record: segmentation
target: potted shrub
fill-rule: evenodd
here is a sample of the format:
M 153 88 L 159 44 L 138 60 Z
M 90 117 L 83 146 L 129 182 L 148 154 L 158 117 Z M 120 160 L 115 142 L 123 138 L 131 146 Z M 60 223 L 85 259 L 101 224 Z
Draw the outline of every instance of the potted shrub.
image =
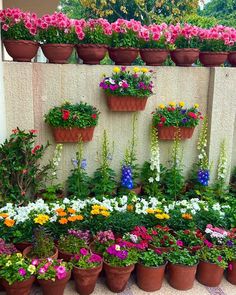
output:
M 76 42 L 76 36 L 72 20 L 67 17 L 67 16 L 60 12 L 56 12 L 51 15 L 48 14 L 43 16 L 39 21 L 39 39 L 42 44 L 41 45 L 42 50 L 45 56 L 49 61 L 49 63 L 54 63 L 63 64 L 68 62 L 68 60 L 72 53 L 74 46 Z
M 69 280 L 71 276 L 71 272 L 72 266 L 70 263 L 63 262 L 62 260 L 50 259 L 46 259 L 48 260 L 41 261 L 37 266 L 37 280 L 42 289 L 43 293 L 43 295 L 63 295 L 66 285 Z
M 180 230 L 176 232 L 175 233 L 175 237 L 177 241 L 177 245 L 181 248 L 187 248 L 187 250 L 191 252 L 195 252 L 201 249 L 203 245 L 203 239 L 204 237 L 200 230 L 193 231 L 191 230 Z
M 38 19 L 35 13 L 23 12 L 18 8 L 8 8 L 0 11 L 0 18 L 3 43 L 5 47 L 7 52 L 13 59 L 13 61 L 24 62 L 30 62 L 36 55 L 40 44 L 36 41 L 37 37 L 37 33 L 38 27 L 37 28 Z
M 1 283 L 4 287 L 6 291 L 7 295 L 29 295 L 32 287 L 33 282 L 35 281 L 35 277 L 36 267 L 32 264 L 30 260 L 24 259 L 20 253 L 9 255 L 0 255 L 0 273 Z
M 186 249 L 180 250 L 182 249 L 176 248 L 173 251 L 169 252 L 167 258 L 169 262 L 168 265 L 168 281 L 171 286 L 176 289 L 181 290 L 188 290 L 192 288 L 194 283 L 196 272 L 197 270 L 198 258 L 197 256 L 192 254 Z
M 154 250 L 157 251 L 157 250 L 161 252 L 159 253 L 166 253 L 172 250 L 173 248 L 176 244 L 176 240 L 174 236 L 170 233 L 170 229 L 168 227 L 164 227 L 160 226 L 159 227 L 155 227 L 148 230 L 148 234 L 151 236 L 151 240 L 149 242 L 149 247 Z M 160 212 L 159 214 L 158 211 L 156 215 L 161 215 L 156 217 L 159 219 L 165 219 L 165 213 Z
M 107 103 L 110 110 L 115 111 L 140 111 L 145 109 L 147 98 L 153 94 L 153 83 L 151 80 L 151 72 L 146 68 L 139 69 L 138 67 L 134 67 L 133 71 L 127 70 L 126 67 L 114 67 L 111 77 L 105 77 L 101 83 L 100 82 L 100 87 L 104 90 L 107 98 Z
M 174 140 L 177 134 L 180 139 L 188 139 L 192 137 L 195 128 L 199 123 L 202 118 L 201 114 L 198 109 L 198 104 L 196 104 L 192 107 L 188 108 L 184 108 L 184 102 L 180 102 L 178 106 L 175 102 L 171 102 L 166 106 L 161 103 L 153 114 L 153 126 L 158 127 L 158 133 L 159 139 L 164 140 Z
M 117 293 L 122 292 L 125 288 L 130 277 L 131 273 L 134 269 L 134 265 L 138 260 L 138 255 L 137 250 L 133 248 L 129 248 L 125 247 L 123 243 L 110 245 L 104 253 L 104 268 L 106 275 L 106 282 L 108 286 L 111 291 Z
M 87 21 L 81 20 L 75 20 L 75 29 L 78 39 L 78 43 L 76 46 L 78 57 L 82 59 L 84 64 L 88 64 L 93 65 L 101 63 L 99 62 L 106 56 L 108 46 L 109 38 L 112 32 L 110 24 L 107 20 L 101 18 L 99 19 L 91 19 Z
M 81 102 L 79 103 L 73 104 L 66 102 L 60 106 L 52 108 L 45 116 L 45 122 L 49 124 L 52 128 L 54 138 L 56 142 L 68 142 L 91 141 L 93 137 L 94 129 L 98 122 L 99 112 L 96 108 L 86 103 Z
M 166 262 L 164 256 L 154 252 L 153 250 L 149 249 L 147 251 L 143 252 L 140 253 L 139 258 L 139 262 L 136 267 L 137 283 L 138 287 L 143 290 L 147 292 L 153 292 L 158 290 L 161 288 L 164 277 Z
M 92 252 L 102 256 L 104 251 L 112 244 L 114 243 L 115 239 L 115 237 L 112 231 L 110 230 L 106 230 L 108 231 L 100 231 L 93 237 L 93 241 L 90 245 L 90 248 Z
M 92 293 L 93 293 L 99 274 L 102 270 L 102 259 L 99 255 L 95 254 L 89 252 L 88 249 L 82 248 L 78 254 L 74 256 L 72 260 L 73 268 L 73 274 L 75 282 L 75 288 L 78 293 L 82 295 L 88 295 Z

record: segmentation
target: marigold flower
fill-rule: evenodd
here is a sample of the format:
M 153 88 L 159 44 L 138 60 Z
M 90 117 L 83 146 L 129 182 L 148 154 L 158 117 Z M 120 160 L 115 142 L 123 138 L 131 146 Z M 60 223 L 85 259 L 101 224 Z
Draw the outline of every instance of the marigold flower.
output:
M 199 104 L 195 103 L 197 104 L 194 104 L 194 108 L 199 108 Z
M 92 209 L 100 209 L 102 207 L 99 205 L 94 205 L 93 204 Z
M 12 219 L 5 219 L 4 224 L 8 227 L 13 227 L 15 223 L 16 222 Z
M 182 213 L 182 218 L 187 219 L 185 220 L 189 220 L 193 219 L 192 215 L 188 213 L 184 213 L 183 215 Z
M 39 214 L 34 220 L 34 222 L 39 224 L 42 225 L 46 223 L 49 219 L 49 216 L 44 214 Z
M 164 104 L 160 104 L 159 107 L 159 108 L 164 109 L 165 107 L 165 105 Z
M 162 219 L 160 220 L 164 219 L 164 218 L 163 214 L 158 214 L 160 213 L 156 214 L 155 217 L 158 219 Z
M 155 209 L 155 212 L 157 213 L 161 213 L 164 212 L 160 209 Z
M 58 216 L 63 217 L 64 217 L 68 214 L 66 212 L 62 211 L 58 213 Z
M 141 72 L 146 73 L 150 71 L 146 68 L 141 68 Z
M 176 105 L 176 103 L 174 102 L 170 102 L 169 105 L 173 107 L 177 106 Z
M 103 210 L 102 212 L 101 210 L 101 216 L 102 214 L 105 218 L 106 217 L 110 216 L 110 213 L 107 211 Z
M 81 215 L 77 215 L 75 216 L 78 221 L 81 221 L 85 218 Z
M 75 222 L 77 220 L 76 216 L 70 216 L 69 218 L 68 216 L 68 221 L 73 222 Z
M 60 220 L 59 218 L 59 223 L 62 224 L 67 224 L 68 223 L 68 219 L 66 218 L 61 218 Z
M 134 66 L 133 71 L 136 73 L 140 72 L 140 68 L 139 67 L 135 67 Z
M 127 210 L 129 211 L 133 211 L 134 207 L 133 205 L 127 205 Z
M 184 107 L 185 105 L 185 104 L 182 100 L 180 103 L 179 101 L 179 105 L 180 107 Z
M 93 209 L 91 212 L 92 215 L 98 215 L 100 213 L 99 209 Z
M 165 213 L 163 213 L 164 220 L 165 219 L 169 219 L 170 218 L 169 214 Z
M 120 73 L 120 68 L 118 67 L 114 67 L 113 71 L 116 73 Z
M 75 214 L 76 210 L 72 208 L 68 208 L 68 210 L 67 211 L 71 214 Z
M 59 208 L 55 210 L 57 213 L 62 212 L 64 212 L 64 209 L 63 208 Z
M 151 208 L 149 208 L 145 211 L 149 214 L 154 214 L 155 212 L 155 210 Z
M 6 218 L 10 215 L 7 213 L 2 213 L 1 212 L 0 217 L 5 218 Z

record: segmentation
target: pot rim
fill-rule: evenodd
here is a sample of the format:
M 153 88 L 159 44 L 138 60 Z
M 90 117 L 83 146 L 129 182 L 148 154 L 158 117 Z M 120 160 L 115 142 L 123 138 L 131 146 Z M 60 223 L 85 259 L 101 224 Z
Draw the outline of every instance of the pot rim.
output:
M 89 43 L 85 44 L 76 44 L 76 47 L 83 47 L 87 48 L 87 47 L 102 48 L 108 48 L 108 45 L 106 44 L 102 44 L 92 43 Z
M 114 266 L 108 263 L 104 260 L 103 264 L 104 262 L 104 265 L 108 265 L 107 266 L 119 269 L 129 268 L 127 267 L 135 266 L 135 262 L 134 264 L 132 264 L 125 266 Z
M 150 51 L 153 52 L 151 51 L 162 52 L 168 52 L 169 54 L 170 50 L 166 49 L 156 48 L 140 48 L 140 52 L 144 51 L 148 51 L 146 52 Z
M 24 251 L 23 250 L 23 255 L 24 257 L 29 258 L 27 255 L 30 253 L 33 247 L 33 245 L 29 245 L 31 246 L 26 247 Z M 54 244 L 54 253 L 50 256 L 53 256 L 58 253 L 58 249 Z M 35 257 L 40 260 L 46 259 L 49 257 L 43 258 L 41 258 Z M 34 259 L 34 257 L 33 257 L 29 259 Z M 25 251 L 28 249 L 30 251 Z M 26 252 L 28 253 L 25 253 Z
M 126 51 L 124 50 L 135 51 L 139 51 L 139 48 L 133 47 L 108 47 L 109 50 L 116 50 L 114 51 L 119 50 Z
M 223 268 L 221 267 L 215 263 L 214 263 L 207 261 L 201 260 L 200 259 L 199 264 L 202 263 L 200 262 L 205 263 L 218 266 L 218 267 Z
M 162 265 L 158 266 L 154 266 L 148 267 L 150 266 L 145 266 L 145 265 L 139 262 L 136 264 L 139 265 L 145 268 L 150 269 L 158 269 L 166 267 L 166 266 L 168 263 L 168 261 L 166 261 L 166 263 Z
M 196 264 L 189 266 L 191 265 L 186 265 L 178 263 L 172 263 L 169 261 L 168 260 L 168 264 L 176 266 L 184 267 L 189 268 L 197 267 L 199 263 L 199 262 Z
M 119 98 L 117 97 L 121 98 L 125 98 L 123 97 L 128 98 L 143 99 L 148 99 L 148 96 L 142 97 L 133 96 L 129 95 L 125 95 L 121 96 L 123 95 L 118 95 L 114 94 L 106 93 L 107 97 L 110 97 L 108 98 L 112 97 Z
M 5 39 L 4 38 L 3 43 L 28 43 L 38 45 L 40 45 L 40 43 L 36 41 L 22 39 L 18 40 L 10 39 Z
M 217 55 L 227 55 L 230 53 L 227 51 L 214 52 L 212 51 L 200 51 L 200 54 Z
M 174 52 L 179 52 L 183 51 L 188 52 L 200 52 L 200 49 L 198 48 L 177 48 L 175 49 L 170 51 L 171 53 Z
M 85 127 L 84 128 L 75 126 L 73 127 L 60 127 L 62 126 L 55 127 L 51 125 L 48 125 L 54 129 L 60 129 L 58 128 L 67 130 L 70 129 L 83 129 L 94 128 L 98 125 L 93 126 L 89 126 Z
M 58 43 L 44 43 L 39 45 L 42 47 L 69 47 L 73 48 L 75 45 L 76 44 L 72 44 Z

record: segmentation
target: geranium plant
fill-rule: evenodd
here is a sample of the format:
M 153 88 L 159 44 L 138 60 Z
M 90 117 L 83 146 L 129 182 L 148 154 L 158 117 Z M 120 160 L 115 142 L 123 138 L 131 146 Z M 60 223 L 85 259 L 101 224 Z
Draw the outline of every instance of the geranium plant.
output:
M 175 237 L 177 241 L 177 244 L 180 248 L 185 247 L 191 248 L 193 250 L 198 250 L 203 244 L 203 237 L 204 237 L 200 230 L 193 231 L 189 230 L 180 230 L 175 233 Z
M 170 229 L 167 227 L 163 227 L 159 226 L 148 230 L 148 234 L 150 235 L 152 239 L 149 242 L 149 244 L 155 247 L 172 247 L 176 245 L 176 240 L 174 236 L 170 233 Z
M 71 261 L 72 263 L 75 267 L 87 269 L 92 268 L 99 266 L 102 262 L 102 257 L 96 254 L 90 253 L 88 249 L 84 248 L 82 248 L 78 254 L 73 257 Z
M 61 260 L 48 259 L 40 262 L 35 260 L 34 261 L 34 262 L 37 266 L 37 272 L 36 270 L 37 279 L 42 280 L 50 280 L 55 281 L 56 279 L 61 280 L 62 280 L 67 277 L 68 274 L 72 268 L 72 264 L 70 263 L 65 262 Z
M 139 263 L 147 267 L 156 267 L 164 265 L 166 262 L 166 260 L 165 255 L 158 253 L 157 253 L 151 249 L 147 249 L 149 250 L 140 253 L 139 258 Z
M 179 264 L 189 266 L 193 266 L 197 264 L 198 262 L 198 256 L 196 255 L 191 254 L 187 249 L 184 249 L 182 250 L 178 248 L 175 248 L 175 249 L 167 254 L 167 258 L 170 263 L 175 264 Z

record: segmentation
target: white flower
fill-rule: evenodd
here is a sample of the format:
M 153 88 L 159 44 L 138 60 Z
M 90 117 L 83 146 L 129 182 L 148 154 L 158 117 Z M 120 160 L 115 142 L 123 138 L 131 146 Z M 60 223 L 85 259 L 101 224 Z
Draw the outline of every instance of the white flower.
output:
M 148 179 L 149 183 L 153 183 L 154 181 L 154 179 L 155 178 L 151 177 Z

